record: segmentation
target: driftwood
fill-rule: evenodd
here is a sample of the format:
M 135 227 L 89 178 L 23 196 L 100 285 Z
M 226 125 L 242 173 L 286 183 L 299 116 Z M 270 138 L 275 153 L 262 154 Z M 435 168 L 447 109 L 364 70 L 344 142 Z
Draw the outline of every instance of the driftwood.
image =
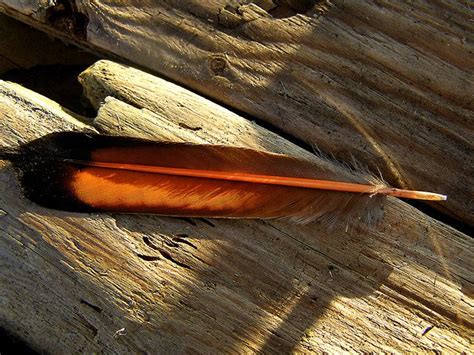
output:
M 100 214 L 92 215 L 53 211 L 34 205 L 23 197 L 11 167 L 5 162 L 0 173 L 0 262 L 0 325 L 18 335 L 35 349 L 55 353 L 82 352 L 131 353 L 207 352 L 370 351 L 427 351 L 468 352 L 472 343 L 472 278 L 473 242 L 469 237 L 427 216 L 400 200 L 389 200 L 381 226 L 348 231 L 328 231 L 316 223 L 300 226 L 282 222 L 191 219 Z M 135 69 L 102 60 L 81 75 L 84 92 L 98 108 L 103 99 L 96 120 L 73 117 L 56 104 L 17 85 L 0 81 L 0 144 L 13 146 L 56 130 L 96 130 L 112 134 L 137 135 L 159 139 L 217 143 L 253 147 L 316 159 L 312 154 L 257 125 L 183 88 Z
M 115 55 L 157 72 L 266 122 L 300 140 L 334 154 L 341 160 L 346 160 L 352 155 L 374 168 L 379 168 L 391 183 L 399 186 L 438 191 L 450 195 L 447 203 L 432 205 L 468 224 L 473 224 L 473 133 L 472 68 L 474 64 L 472 34 L 474 27 L 471 8 L 463 2 L 392 2 L 347 0 L 317 1 L 276 1 L 268 0 L 246 1 L 175 1 L 171 4 L 164 1 L 108 1 L 104 2 L 76 0 L 71 2 L 21 1 L 1 0 L 0 5 L 2 11 L 55 35 L 101 52 Z

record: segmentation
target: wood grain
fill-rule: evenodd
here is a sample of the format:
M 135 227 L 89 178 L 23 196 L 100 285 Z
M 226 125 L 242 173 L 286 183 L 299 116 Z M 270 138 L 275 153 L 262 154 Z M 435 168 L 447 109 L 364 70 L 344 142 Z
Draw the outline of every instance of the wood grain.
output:
M 0 173 L 0 219 L 1 291 L 0 326 L 15 332 L 35 348 L 49 353 L 70 352 L 185 352 L 392 351 L 426 351 L 467 352 L 472 343 L 472 278 L 473 240 L 396 199 L 387 205 L 385 217 L 380 227 L 328 232 L 317 223 L 303 227 L 280 222 L 185 219 L 119 215 L 88 215 L 53 211 L 38 207 L 23 198 L 11 168 L 4 161 Z M 276 135 L 186 90 L 168 90 L 176 87 L 135 70 L 134 77 L 143 86 L 136 93 L 122 94 L 120 99 L 109 97 L 100 107 L 97 118 L 89 125 L 77 121 L 52 102 L 14 84 L 0 81 L 0 112 L 5 119 L 0 122 L 0 142 L 4 145 L 15 145 L 55 130 L 94 129 L 113 134 L 144 136 L 148 138 L 230 144 L 283 152 L 308 158 L 311 154 Z M 109 62 L 100 62 L 88 72 L 101 67 L 111 73 L 123 69 Z M 141 90 L 154 94 L 140 104 L 130 105 Z M 85 91 L 91 99 L 100 95 L 88 83 L 82 75 Z M 226 127 L 225 143 L 215 129 Z M 160 101 L 160 89 L 167 99 Z M 196 114 L 183 116 L 187 110 Z M 111 91 L 120 92 L 120 85 Z
M 431 205 L 470 225 L 474 222 L 473 207 L 473 107 L 472 94 L 474 58 L 472 10 L 465 2 L 439 1 L 359 1 L 353 0 L 317 1 L 315 6 L 305 6 L 311 2 L 285 1 L 286 6 L 283 10 L 271 1 L 175 1 L 172 5 L 165 1 L 120 1 L 94 2 L 78 0 L 68 11 L 42 1 L 27 1 L 28 5 L 4 0 L 2 10 L 51 32 L 99 51 L 106 51 L 161 74 L 210 97 L 262 120 L 310 145 L 315 145 L 345 161 L 352 156 L 375 169 L 379 168 L 389 182 L 402 187 L 437 191 L 449 195 L 448 203 Z M 78 15 L 87 17 L 87 28 L 77 19 Z

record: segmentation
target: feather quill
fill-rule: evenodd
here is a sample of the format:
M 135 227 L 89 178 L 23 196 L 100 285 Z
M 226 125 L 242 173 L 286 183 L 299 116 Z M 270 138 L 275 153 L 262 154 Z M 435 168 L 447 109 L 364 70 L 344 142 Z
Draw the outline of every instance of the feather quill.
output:
M 311 162 L 283 155 L 243 148 L 213 145 L 200 145 L 184 143 L 156 142 L 143 139 L 71 132 L 61 132 L 48 135 L 13 150 L 1 150 L 0 159 L 11 160 L 19 175 L 25 195 L 31 200 L 45 207 L 76 212 L 100 212 L 147 213 L 172 216 L 230 218 L 286 218 L 299 223 L 307 223 L 318 218 L 329 224 L 375 223 L 382 216 L 383 202 L 387 195 L 400 197 L 435 200 L 444 200 L 445 196 L 427 192 L 396 189 L 369 174 L 341 170 L 336 173 Z

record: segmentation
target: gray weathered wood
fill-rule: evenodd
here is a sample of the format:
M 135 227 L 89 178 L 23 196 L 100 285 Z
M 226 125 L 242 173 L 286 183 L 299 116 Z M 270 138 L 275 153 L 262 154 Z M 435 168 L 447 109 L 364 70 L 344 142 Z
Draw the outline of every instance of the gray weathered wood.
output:
M 472 340 L 472 239 L 395 199 L 387 205 L 386 216 L 379 227 L 329 233 L 317 223 L 301 226 L 280 222 L 261 221 L 191 220 L 148 216 L 90 215 L 54 211 L 36 206 L 23 198 L 11 168 L 3 161 L 0 173 L 0 218 L 1 292 L 0 325 L 18 334 L 35 348 L 50 352 L 191 352 L 316 351 L 375 351 L 440 350 L 456 352 L 468 351 Z M 169 100 L 160 101 L 158 94 L 139 104 L 129 105 L 137 95 L 131 93 L 104 100 L 93 126 L 106 133 L 137 135 L 162 139 L 222 143 L 281 151 L 301 156 L 310 154 L 274 134 L 185 90 L 167 92 L 173 85 L 159 80 L 159 85 L 146 74 L 134 70 L 134 78 L 150 93 L 163 93 Z M 55 130 L 93 128 L 74 119 L 50 101 L 11 83 L 0 82 L 0 138 L 1 145 L 16 145 Z M 102 66 L 111 73 L 122 68 L 107 62 L 99 62 L 89 73 Z M 85 91 L 91 98 L 98 97 L 97 86 L 88 86 L 82 75 Z M 195 112 L 195 120 L 183 121 L 182 112 Z M 228 132 L 223 142 L 215 127 L 225 127 Z M 424 335 L 429 326 L 435 326 Z

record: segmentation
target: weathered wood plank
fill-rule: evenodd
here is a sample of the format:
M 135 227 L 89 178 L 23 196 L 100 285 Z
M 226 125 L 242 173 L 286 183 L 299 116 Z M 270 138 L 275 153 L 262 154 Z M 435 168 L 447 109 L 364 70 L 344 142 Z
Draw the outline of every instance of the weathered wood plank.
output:
M 473 243 L 470 238 L 430 218 L 398 200 L 390 201 L 381 227 L 369 229 L 364 228 L 349 232 L 329 232 L 316 223 L 306 226 L 297 226 L 281 222 L 257 221 L 191 220 L 147 216 L 89 215 L 52 211 L 34 205 L 23 198 L 10 168 L 4 162 L 0 175 L 0 203 L 2 207 L 0 248 L 2 264 L 0 279 L 3 306 L 0 310 L 1 325 L 16 332 L 36 348 L 55 353 L 60 351 L 157 352 L 197 351 L 201 352 L 296 351 L 384 350 L 389 351 L 424 350 L 467 351 L 472 341 L 472 285 L 471 278 Z M 135 70 L 128 78 L 142 84 L 139 92 L 120 95 L 123 101 L 109 97 L 102 106 L 93 125 L 102 131 L 115 134 L 143 135 L 160 139 L 223 143 L 221 136 L 215 133 L 216 127 L 225 127 L 228 133 L 224 143 L 282 151 L 301 156 L 309 153 L 248 121 L 196 95 Z M 73 119 L 53 103 L 13 84 L 0 82 L 0 112 L 7 118 L 0 122 L 1 144 L 14 145 L 54 130 L 91 128 Z M 100 62 L 88 71 L 89 75 L 100 67 L 111 75 L 124 69 L 109 62 Z M 83 74 L 82 81 L 90 98 L 98 98 L 99 86 L 88 86 Z M 132 102 L 142 91 L 154 94 L 139 104 Z M 183 112 L 194 112 L 194 120 L 183 121 Z M 122 85 L 111 85 L 110 91 L 119 93 Z M 433 325 L 433 329 L 423 336 L 424 330 Z M 113 334 L 124 327 L 124 334 Z
M 445 1 L 394 2 L 388 1 L 317 1 L 314 7 L 306 7 L 297 1 L 285 2 L 293 5 L 283 11 L 270 1 L 211 1 L 201 2 L 175 1 L 172 5 L 158 1 L 119 1 L 93 2 L 78 0 L 69 9 L 40 1 L 29 1 L 27 5 L 3 0 L 3 10 L 50 31 L 101 51 L 112 53 L 160 73 L 220 101 L 253 115 L 310 144 L 315 144 L 345 161 L 352 154 L 360 161 L 381 169 L 386 179 L 396 185 L 440 191 L 449 194 L 448 203 L 433 205 L 465 222 L 473 224 L 473 134 L 472 70 L 473 66 L 472 11 L 466 3 Z

